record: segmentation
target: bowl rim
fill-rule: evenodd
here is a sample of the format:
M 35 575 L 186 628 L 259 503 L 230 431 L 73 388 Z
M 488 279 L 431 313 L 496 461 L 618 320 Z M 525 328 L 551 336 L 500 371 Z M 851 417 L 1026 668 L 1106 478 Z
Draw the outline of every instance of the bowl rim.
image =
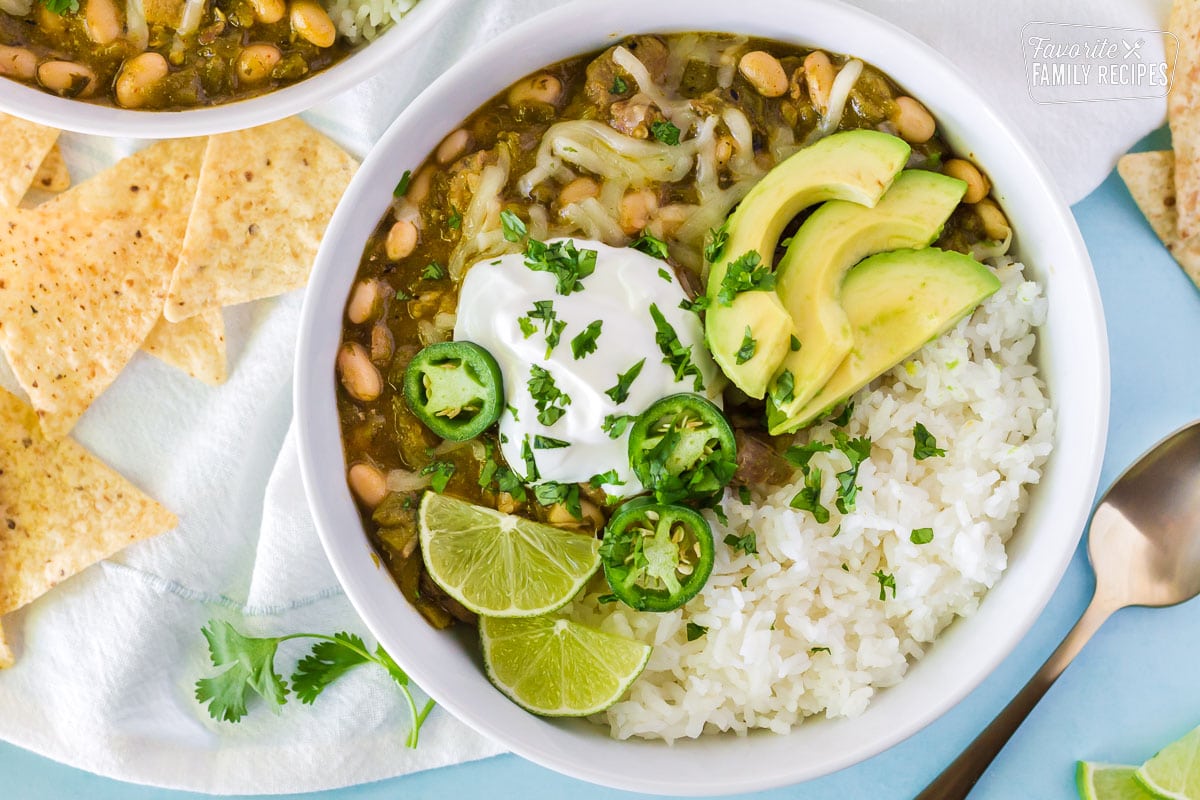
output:
M 334 330 L 317 331 L 328 312 L 328 283 L 337 278 L 350 285 L 365 239 L 347 248 L 344 235 L 366 204 L 374 170 L 397 171 L 391 154 L 421 119 L 434 118 L 440 97 L 505 60 L 505 54 L 536 36 L 579 27 L 579 19 L 587 19 L 592 50 L 628 34 L 716 30 L 711 19 L 733 19 L 723 30 L 756 31 L 762 24 L 740 21 L 724 0 L 693 0 L 685 11 L 647 10 L 641 0 L 579 0 L 531 18 L 480 48 L 439 77 L 402 113 L 375 146 L 337 209 L 320 250 L 302 311 L 297 351 L 294 394 L 301 473 L 318 532 L 338 579 L 364 622 L 425 690 L 458 719 L 535 763 L 577 778 L 619 789 L 666 794 L 704 795 L 763 790 L 814 778 L 863 761 L 898 743 L 932 723 L 974 690 L 1012 651 L 1041 614 L 1076 551 L 1096 493 L 1107 432 L 1110 390 L 1107 335 L 1099 292 L 1084 242 L 1068 207 L 1044 165 L 1020 133 L 1006 121 L 952 63 L 911 34 L 871 14 L 837 0 L 759 0 L 760 17 L 772 17 L 772 11 L 805 18 L 805 9 L 830 15 L 836 23 L 864 25 L 871 36 L 935 72 L 941 96 L 960 95 L 970 99 L 1000 142 L 1020 160 L 1019 166 L 1001 165 L 1029 181 L 1029 191 L 1041 196 L 1069 263 L 1040 266 L 1044 278 L 1066 266 L 1078 280 L 1068 301 L 1078 305 L 1080 363 L 1058 368 L 1078 383 L 1071 419 L 1073 479 L 1063 497 L 1055 497 L 1053 511 L 1038 512 L 1068 524 L 1054 540 L 1035 543 L 1044 562 L 1035 570 L 1036 584 L 1021 587 L 1026 596 L 1018 616 L 990 635 L 970 665 L 970 676 L 960 677 L 929 702 L 923 714 L 894 723 L 867 742 L 858 742 L 816 766 L 797 758 L 770 771 L 748 770 L 737 777 L 704 775 L 688 782 L 674 776 L 618 773 L 572 756 L 571 748 L 549 736 L 514 736 L 502 724 L 453 695 L 454 669 L 431 666 L 406 656 L 403 640 L 389 636 L 387 614 L 406 613 L 388 608 L 354 577 L 363 570 L 361 550 L 367 539 L 352 543 L 337 530 L 336 514 L 354 504 L 344 483 L 344 459 L 335 466 L 342 472 L 341 486 L 330 489 L 318 448 L 327 443 L 329 425 L 337 426 L 332 358 L 324 359 L 341 342 L 340 305 Z M 812 36 L 787 21 L 775 23 L 777 40 L 803 42 Z M 506 71 L 486 82 L 497 92 L 526 72 Z M 349 277 L 337 277 L 339 248 L 356 264 Z M 1056 449 L 1062 450 L 1062 407 L 1056 398 Z M 939 634 L 939 643 L 981 616 L 977 614 Z M 882 59 L 848 47 L 840 49 L 878 64 Z M 756 740 L 758 736 L 730 738 L 730 747 Z M 882 704 L 889 693 L 877 694 L 871 705 Z M 915 93 L 925 103 L 933 96 L 927 91 Z M 675 752 L 687 751 L 688 742 L 675 744 Z M 659 16 L 672 16 L 672 23 L 655 23 Z M 652 747 L 661 743 L 638 742 L 633 747 Z M 559 58 L 588 51 L 577 47 Z M 1065 456 L 1057 450 L 1050 463 Z M 437 129 L 438 138 L 452 128 Z
M 101 136 L 143 139 L 165 139 L 207 136 L 260 126 L 301 113 L 371 78 L 408 47 L 418 42 L 432 26 L 462 0 L 419 0 L 404 16 L 402 22 L 394 24 L 374 40 L 365 41 L 343 59 L 326 69 L 291 85 L 257 96 L 208 107 L 163 111 L 127 109 L 63 98 L 8 78 L 0 78 L 0 111 L 39 124 L 75 133 Z

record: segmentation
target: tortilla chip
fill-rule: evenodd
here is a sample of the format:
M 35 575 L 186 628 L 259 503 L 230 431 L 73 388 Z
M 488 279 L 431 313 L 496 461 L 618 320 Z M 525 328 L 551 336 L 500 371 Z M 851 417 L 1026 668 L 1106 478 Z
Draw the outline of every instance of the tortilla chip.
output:
M 200 380 L 212 385 L 218 385 L 225 382 L 227 375 L 223 312 L 219 308 L 209 310 L 179 323 L 171 323 L 161 318 L 147 338 L 142 347 L 146 352 Z
M 33 181 L 32 187 L 48 193 L 59 193 L 68 189 L 71 184 L 71 177 L 64 156 L 56 142 L 43 160 Z
M 154 145 L 33 210 L 11 210 L 0 216 L 0 345 L 20 385 L 30 397 L 48 438 L 64 437 L 95 398 L 114 380 L 159 320 L 169 274 L 182 241 L 202 159 L 203 140 L 173 140 Z
M 4 143 L 0 151 L 0 208 L 16 207 L 33 183 L 41 165 L 58 138 L 60 131 L 0 113 L 0 142 Z
M 1126 184 L 1135 201 L 1159 238 L 1192 280 L 1200 287 L 1200 239 L 1182 242 L 1177 231 L 1177 205 L 1173 182 L 1174 155 L 1170 150 L 1129 154 L 1121 158 L 1118 163 L 1118 172 Z
M 1168 96 L 1168 118 L 1175 152 L 1174 183 L 1177 201 L 1179 237 L 1185 241 L 1200 231 L 1200 5 L 1193 0 L 1175 0 L 1170 13 L 1169 28 L 1177 40 L 1167 37 L 1169 51 L 1174 49 L 1176 58 L 1173 81 Z
M 176 323 L 208 309 L 276 295 L 305 286 L 323 233 L 356 168 L 355 159 L 299 119 L 293 118 L 260 127 L 211 137 L 204 159 L 197 195 L 180 258 L 171 281 L 163 316 Z
M 24 606 L 89 566 L 108 557 L 133 542 L 170 530 L 178 524 L 175 517 L 71 439 L 51 441 L 41 435 L 36 414 L 16 397 L 0 389 L 0 503 L 6 507 L 0 525 L 0 615 Z
M 15 662 L 15 658 L 10 646 L 5 636 L 2 624 L 0 624 L 0 669 L 5 669 L 11 667 Z M 1 513 L 0 518 L 4 518 Z

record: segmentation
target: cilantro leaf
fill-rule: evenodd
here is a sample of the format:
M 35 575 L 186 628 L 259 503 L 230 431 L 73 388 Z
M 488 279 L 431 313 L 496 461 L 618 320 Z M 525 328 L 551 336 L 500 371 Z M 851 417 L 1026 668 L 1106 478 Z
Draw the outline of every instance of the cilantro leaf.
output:
M 528 235 L 527 226 L 513 211 L 505 210 L 500 213 L 502 229 L 505 240 L 514 243 L 518 243 Z
M 795 381 L 793 373 L 788 369 L 784 369 L 776 379 L 770 389 L 770 398 L 777 408 L 791 401 L 794 397 L 794 393 Z
M 216 676 L 199 680 L 195 688 L 195 697 L 200 704 L 208 703 L 208 711 L 212 719 L 239 722 L 247 712 L 247 701 L 251 693 L 257 694 L 274 708 L 284 705 L 289 691 L 286 683 L 274 668 L 274 660 L 281 638 L 253 638 L 242 635 L 228 622 L 213 620 L 201 631 L 207 641 L 212 665 L 230 667 Z
M 569 240 L 547 244 L 531 239 L 527 244 L 525 259 L 525 266 L 531 270 L 548 272 L 555 276 L 557 293 L 565 296 L 583 289 L 582 279 L 588 277 L 595 271 L 597 251 L 586 249 L 581 250 L 576 247 L 573 241 Z
M 797 336 L 793 334 L 790 338 L 789 347 L 791 352 L 798 352 L 801 348 L 801 343 Z
M 910 540 L 913 544 L 922 545 L 930 542 L 934 539 L 933 529 L 929 527 L 913 529 L 910 534 Z
M 688 642 L 691 642 L 704 636 L 707 632 L 708 628 L 689 621 L 686 625 L 686 637 Z
M 521 452 L 523 461 L 526 468 L 526 480 L 531 483 L 540 479 L 540 472 L 537 466 L 535 457 L 531 448 L 529 436 L 527 434 L 523 439 Z
M 621 76 L 617 75 L 614 78 L 610 93 L 615 94 L 623 94 L 628 91 L 628 84 Z
M 791 501 L 790 506 L 799 510 L 809 511 L 818 524 L 825 524 L 829 519 L 830 514 L 828 509 L 821 504 L 821 493 L 823 481 L 823 474 L 821 469 L 812 468 L 805 472 L 805 486 Z
M 446 271 L 442 265 L 436 261 L 432 261 L 422 269 L 421 278 L 429 280 L 437 280 L 445 277 Z
M 594 475 L 588 480 L 588 484 L 594 489 L 599 489 L 605 485 L 619 486 L 624 485 L 624 481 L 620 479 L 615 468 L 608 471 Z
M 534 486 L 534 491 L 537 502 L 543 506 L 551 506 L 562 503 L 574 519 L 582 519 L 582 509 L 580 497 L 580 490 L 578 484 L 566 484 L 551 481 Z
M 525 339 L 529 338 L 537 331 L 537 327 L 528 316 L 518 317 L 518 323 Z
M 745 328 L 744 337 L 741 346 L 736 355 L 735 363 L 739 365 L 744 364 L 754 357 L 757 347 L 756 339 L 752 335 L 752 329 L 748 324 Z
M 837 473 L 838 486 L 836 504 L 839 511 L 844 514 L 854 510 L 858 488 L 856 483 L 858 471 L 861 463 L 870 457 L 872 442 L 866 437 L 851 439 L 841 430 L 834 430 L 834 436 L 838 449 L 846 456 L 850 463 L 848 470 Z
M 712 263 L 717 261 L 722 255 L 729 238 L 728 227 L 728 219 L 717 228 L 709 230 L 704 250 L 704 257 L 707 262 Z
M 701 393 L 704 389 L 703 376 L 691 358 L 691 345 L 683 346 L 675 330 L 665 318 L 655 303 L 651 304 L 649 308 L 656 330 L 655 340 L 663 355 L 663 362 L 673 369 L 675 381 L 682 381 L 689 375 L 694 376 L 694 390 Z
M 852 400 L 847 402 L 838 415 L 831 419 L 831 423 L 838 427 L 845 427 L 849 422 L 853 413 L 854 407 L 854 401 Z
M 645 363 L 645 357 L 623 373 L 619 373 L 616 385 L 604 391 L 615 403 L 620 404 L 627 400 L 631 386 L 640 373 Z M 616 437 L 609 433 L 612 438 Z
M 462 217 L 461 213 L 453 206 L 451 206 L 451 213 L 447 219 L 447 224 L 448 228 L 455 230 L 461 229 Z
M 813 455 L 817 453 L 824 453 L 832 451 L 832 445 L 819 441 L 813 441 L 803 445 L 792 445 L 784 452 L 784 458 L 795 467 L 802 469 L 806 469 Z
M 691 311 L 698 314 L 710 307 L 711 301 L 707 296 L 700 296 L 691 301 L 687 299 L 680 301 L 679 306 L 680 310 Z
M 936 439 L 925 427 L 922 423 L 917 422 L 913 430 L 914 446 L 914 458 L 918 461 L 933 457 L 945 456 L 945 450 L 937 447 Z
M 891 588 L 893 600 L 896 595 L 896 585 L 894 575 L 886 573 L 880 569 L 871 574 L 878 579 L 880 584 L 880 590 L 879 599 L 882 601 L 886 599 L 886 590 Z
M 355 667 L 368 662 L 370 658 L 363 640 L 356 635 L 343 632 L 334 635 L 334 641 L 322 641 L 313 646 L 312 652 L 298 663 L 296 671 L 292 678 L 293 689 L 302 703 L 311 704 L 327 686 Z
M 444 491 L 449 481 L 457 469 L 453 463 L 444 461 L 434 461 L 419 470 L 421 475 L 432 475 L 430 487 L 436 492 L 440 494 Z
M 534 449 L 558 449 L 570 446 L 570 442 L 550 437 L 539 435 L 535 435 L 533 445 Z
M 739 294 L 754 291 L 771 291 L 775 289 L 776 277 L 769 265 L 764 263 L 758 253 L 752 249 L 728 264 L 720 285 L 717 302 L 728 307 Z
M 602 330 L 603 320 L 595 320 L 587 325 L 585 329 L 573 338 L 570 344 L 574 360 L 582 359 L 587 355 L 596 351 L 598 338 Z
M 810 647 L 809 651 L 811 655 L 812 654 L 823 652 L 831 655 L 831 648 L 824 646 L 820 646 L 816 647 Z
M 752 494 L 750 488 L 745 485 L 739 485 L 737 489 L 740 502 L 744 505 L 751 505 L 752 501 Z
M 635 420 L 637 416 L 626 414 L 611 414 L 606 416 L 601 426 L 603 431 L 612 439 L 618 438 L 623 434 L 629 423 Z
M 738 536 L 732 533 L 726 535 L 723 540 L 724 543 L 732 548 L 736 551 L 740 551 L 748 555 L 757 555 L 756 532 L 752 531 L 747 531 L 742 536 Z
M 550 426 L 556 423 L 565 413 L 565 407 L 571 403 L 570 397 L 557 388 L 552 375 L 544 368 L 536 364 L 531 366 L 531 377 L 527 383 L 528 389 L 538 412 L 537 418 L 543 425 Z
M 678 145 L 680 141 L 680 129 L 675 125 L 668 121 L 653 122 L 650 127 L 653 137 L 660 142 L 669 145 Z
M 649 232 L 644 232 L 641 236 L 630 245 L 634 249 L 656 258 L 666 261 L 669 255 L 667 245 L 664 241 L 659 239 Z
M 412 174 L 410 170 L 405 170 L 393 191 L 394 197 L 399 198 L 405 196 L 411 183 Z M 61 14 L 62 10 L 56 10 L 54 6 L 58 6 L 75 5 L 74 11 L 78 9 L 78 5 L 77 0 L 43 0 L 43 3 L 47 8 L 55 13 Z

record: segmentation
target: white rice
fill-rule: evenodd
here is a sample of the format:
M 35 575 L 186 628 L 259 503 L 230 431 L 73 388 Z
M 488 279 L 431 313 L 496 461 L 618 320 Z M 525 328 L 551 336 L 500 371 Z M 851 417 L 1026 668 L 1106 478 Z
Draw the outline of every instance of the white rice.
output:
M 859 468 L 857 509 L 843 516 L 835 509 L 836 473 L 848 467 L 839 451 L 816 455 L 810 464 L 824 471 L 823 502 L 831 512 L 826 525 L 788 506 L 803 482 L 756 493 L 751 506 L 726 498 L 727 527 L 710 515 L 716 544 L 715 569 L 704 591 L 683 610 L 662 614 L 638 613 L 622 605 L 597 603 L 608 587 L 599 586 L 575 605 L 576 616 L 607 631 L 637 638 L 655 646 L 648 666 L 627 698 L 595 719 L 611 726 L 612 736 L 674 739 L 712 732 L 764 728 L 784 734 L 809 715 L 854 716 L 863 712 L 878 689 L 896 684 L 955 616 L 969 616 L 1006 567 L 1005 544 L 1020 517 L 1027 487 L 1038 482 L 1041 468 L 1052 447 L 1054 417 L 1032 358 L 1036 327 L 1045 320 L 1046 303 L 1038 284 L 1024 279 L 1021 265 L 1005 259 L 995 262 L 1004 285 L 975 314 L 859 395 L 847 434 L 872 438 L 872 456 Z M 912 430 L 918 421 L 927 426 L 947 455 L 915 462 Z M 758 556 L 747 556 L 722 543 L 726 534 L 756 531 Z M 833 441 L 829 422 L 801 433 L 798 440 Z M 877 570 L 895 577 L 895 593 L 881 602 Z M 932 526 L 935 538 L 925 545 L 911 543 L 911 531 Z M 706 635 L 688 643 L 686 622 L 707 627 Z
M 393 23 L 398 23 L 416 4 L 419 0 L 328 0 L 325 6 L 339 33 L 352 43 L 357 43 L 362 40 L 371 41 Z

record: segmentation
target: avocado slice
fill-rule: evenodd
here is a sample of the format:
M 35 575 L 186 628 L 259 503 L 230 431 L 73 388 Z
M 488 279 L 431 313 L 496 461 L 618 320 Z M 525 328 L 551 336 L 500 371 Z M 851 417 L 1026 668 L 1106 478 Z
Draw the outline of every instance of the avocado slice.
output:
M 783 420 L 771 434 L 783 433 L 792 427 L 793 418 L 829 379 L 854 344 L 850 323 L 841 305 L 842 282 L 848 270 L 868 256 L 889 250 L 922 248 L 932 243 L 966 191 L 965 182 L 942 174 L 917 170 L 904 170 L 873 208 L 843 201 L 826 202 L 803 223 L 780 262 L 776 274 L 776 291 L 792 318 L 800 349 L 787 353 L 770 389 L 771 417 Z M 781 394 L 778 379 L 787 371 L 791 400 L 778 402 Z
M 809 424 L 955 325 L 1001 286 L 999 278 L 987 267 L 967 255 L 933 248 L 890 251 L 868 258 L 849 271 L 843 283 L 841 301 L 853 334 L 853 347 L 825 385 L 788 423 L 789 430 Z M 771 431 L 783 427 L 768 414 L 768 421 Z
M 735 385 L 752 398 L 763 398 L 770 380 L 787 354 L 793 329 L 791 317 L 773 290 L 743 291 L 726 304 L 718 300 L 730 264 L 754 253 L 769 270 L 782 230 L 803 208 L 829 200 L 844 200 L 868 206 L 875 205 L 907 161 L 911 149 L 902 139 L 877 131 L 857 130 L 833 134 L 799 151 L 775 167 L 747 194 L 723 226 L 728 238 L 710 267 L 706 292 L 710 302 L 706 315 L 706 339 L 715 361 Z M 752 355 L 746 356 L 747 340 L 753 340 Z

